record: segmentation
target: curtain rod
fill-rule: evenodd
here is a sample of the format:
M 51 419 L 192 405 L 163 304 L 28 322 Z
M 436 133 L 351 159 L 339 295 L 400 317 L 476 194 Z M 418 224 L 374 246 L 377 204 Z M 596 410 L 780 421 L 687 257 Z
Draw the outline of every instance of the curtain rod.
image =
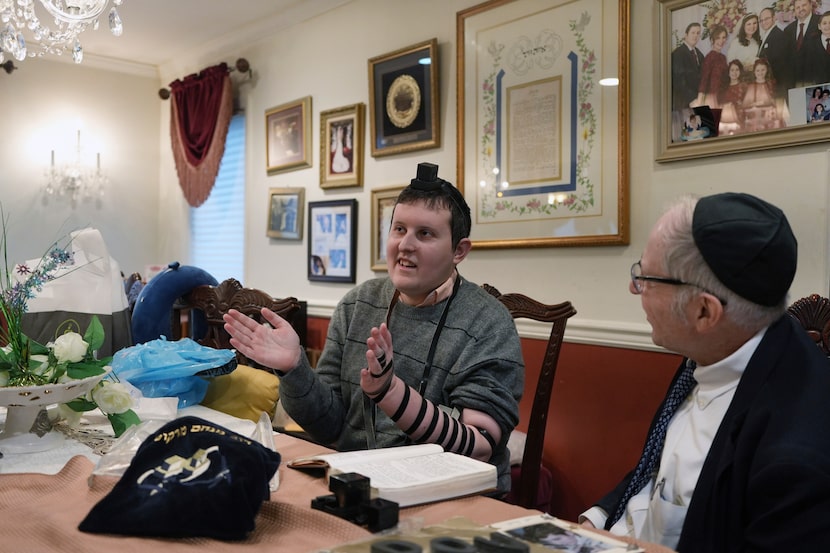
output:
M 236 60 L 234 67 L 229 67 L 228 72 L 230 73 L 236 71 L 247 74 L 247 76 L 250 80 L 251 76 L 251 71 L 249 62 L 244 58 L 240 58 Z M 159 97 L 163 100 L 168 100 L 172 92 L 167 88 L 161 88 L 158 92 Z

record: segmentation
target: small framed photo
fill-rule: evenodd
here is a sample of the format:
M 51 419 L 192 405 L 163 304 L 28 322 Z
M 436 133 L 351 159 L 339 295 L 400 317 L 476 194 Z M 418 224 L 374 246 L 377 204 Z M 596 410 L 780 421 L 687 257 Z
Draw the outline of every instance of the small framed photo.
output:
M 398 196 L 405 187 L 401 186 L 390 187 L 372 190 L 371 195 L 372 220 L 371 225 L 371 245 L 372 249 L 371 258 L 371 271 L 387 271 L 386 250 L 393 210 Z
M 355 283 L 356 275 L 357 219 L 357 199 L 309 202 L 308 227 L 308 280 L 350 283 Z
M 304 205 L 304 188 L 270 188 L 269 193 L 267 224 L 267 237 L 291 240 L 302 240 Z
M 437 39 L 433 39 L 399 50 L 369 59 L 369 82 L 371 141 L 371 155 L 375 157 L 431 148 L 440 147 L 438 75 Z
M 277 173 L 310 167 L 312 163 L 311 154 L 311 95 L 303 98 L 268 109 L 265 113 L 266 131 L 266 167 L 268 175 Z
M 320 145 L 320 188 L 330 188 L 354 186 L 362 186 L 363 180 L 364 118 L 364 104 L 359 103 L 352 105 L 321 112 L 320 117 L 320 132 L 321 136 Z

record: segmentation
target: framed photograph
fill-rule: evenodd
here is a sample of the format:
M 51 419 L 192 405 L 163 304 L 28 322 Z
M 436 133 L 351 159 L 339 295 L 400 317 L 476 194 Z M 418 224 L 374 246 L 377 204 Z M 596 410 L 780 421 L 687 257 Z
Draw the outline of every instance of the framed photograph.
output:
M 309 202 L 308 231 L 308 280 L 350 283 L 355 283 L 356 273 L 357 199 Z
M 437 39 L 433 39 L 383 55 L 368 60 L 371 139 L 371 155 L 375 157 L 438 147 L 440 143 L 438 75 Z
M 270 188 L 269 195 L 266 235 L 273 238 L 292 240 L 302 240 L 304 205 L 304 188 Z
M 372 271 L 387 271 L 386 250 L 393 210 L 398 196 L 405 186 L 397 186 L 371 190 L 372 211 L 371 232 L 371 244 L 372 250 L 370 263 Z
M 321 112 L 320 117 L 320 132 L 321 136 L 320 145 L 320 188 L 330 188 L 354 186 L 362 186 L 363 180 L 364 118 L 364 104 L 359 103 L 352 105 Z
M 830 57 L 818 24 L 825 2 L 814 0 L 781 0 L 766 2 L 755 0 L 658 0 L 658 79 L 659 83 L 657 161 L 670 161 L 830 141 L 830 127 L 826 116 L 830 107 Z M 799 42 L 799 14 L 811 17 Z
M 490 248 L 623 245 L 629 243 L 629 174 L 628 117 L 630 0 L 576 0 L 553 4 L 544 0 L 493 0 L 457 12 L 458 73 L 457 78 L 457 184 L 471 208 L 473 247 Z
M 266 131 L 266 168 L 268 174 L 272 174 L 310 167 L 312 163 L 311 155 L 311 95 L 303 98 L 268 109 L 265 113 Z

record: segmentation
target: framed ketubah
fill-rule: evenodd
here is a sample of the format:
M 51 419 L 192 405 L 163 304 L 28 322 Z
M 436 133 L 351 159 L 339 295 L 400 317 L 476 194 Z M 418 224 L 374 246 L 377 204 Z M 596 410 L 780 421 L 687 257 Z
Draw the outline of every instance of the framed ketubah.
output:
M 565 3 L 539 0 L 498 0 L 480 4 L 457 13 L 457 170 L 457 184 L 472 209 L 474 247 L 489 248 L 625 245 L 629 240 L 628 76 L 630 13 L 629 0 L 573 0 Z

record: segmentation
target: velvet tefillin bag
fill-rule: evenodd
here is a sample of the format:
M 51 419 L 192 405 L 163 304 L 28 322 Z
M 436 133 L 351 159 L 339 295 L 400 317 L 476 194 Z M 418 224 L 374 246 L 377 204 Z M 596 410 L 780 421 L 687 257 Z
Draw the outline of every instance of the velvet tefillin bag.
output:
M 252 439 L 197 417 L 182 417 L 166 424 L 141 444 L 128 468 L 106 497 L 96 504 L 78 527 L 83 532 L 176 538 L 189 537 L 206 537 L 230 540 L 244 539 L 255 526 L 255 518 L 263 501 L 270 498 L 269 482 L 280 464 L 280 455 Z

